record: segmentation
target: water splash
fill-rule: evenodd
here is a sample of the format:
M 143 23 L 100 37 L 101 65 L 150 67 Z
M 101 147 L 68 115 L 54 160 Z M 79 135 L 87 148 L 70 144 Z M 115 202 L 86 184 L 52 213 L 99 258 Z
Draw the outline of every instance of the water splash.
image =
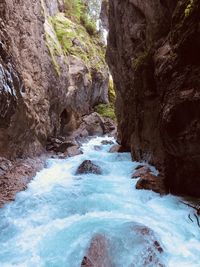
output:
M 145 251 L 148 251 L 148 238 L 144 240 L 131 229 L 139 225 L 152 229 L 156 239 L 164 250 L 163 254 L 156 254 L 165 266 L 173 267 L 177 266 L 192 267 L 200 267 L 200 238 L 198 226 L 189 220 L 188 213 L 192 213 L 190 208 L 180 203 L 179 198 L 170 195 L 162 197 L 152 191 L 135 191 L 135 181 L 130 179 L 132 171 L 139 163 L 131 161 L 130 153 L 108 153 L 110 145 L 101 145 L 101 141 L 106 138 L 97 137 L 82 146 L 83 154 L 72 158 L 64 159 L 49 159 L 47 168 L 38 173 L 25 192 L 18 193 L 15 202 L 6 205 L 0 212 L 0 267 L 36 267 L 79 267 L 92 237 L 97 233 L 105 235 L 114 245 L 111 250 L 113 261 L 116 267 L 127 267 L 131 266 L 144 267 Z M 76 176 L 75 173 L 78 166 L 86 159 L 90 159 L 101 167 L 104 175 L 96 175 L 92 174 Z M 160 266 L 149 262 L 146 266 Z M 100 151 L 95 151 L 94 146 L 100 146 Z M 107 136 L 106 140 L 114 140 Z

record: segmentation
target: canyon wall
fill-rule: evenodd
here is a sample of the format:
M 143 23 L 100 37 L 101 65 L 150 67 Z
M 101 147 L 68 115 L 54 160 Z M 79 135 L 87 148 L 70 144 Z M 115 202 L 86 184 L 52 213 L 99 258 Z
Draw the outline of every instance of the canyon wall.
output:
M 88 33 L 85 27 L 72 18 L 67 18 L 65 10 L 65 2 L 60 0 L 23 1 L 3 0 L 0 4 L 0 155 L 11 158 L 37 155 L 43 152 L 48 136 L 68 135 L 80 125 L 82 116 L 91 112 L 96 103 L 108 103 L 108 82 L 109 78 L 108 69 L 104 57 L 105 49 L 97 36 Z
M 200 43 L 200 2 L 196 0 L 184 0 L 180 1 L 168 0 L 110 0 L 109 15 L 110 31 L 108 41 L 107 58 L 113 77 L 117 95 L 116 110 L 118 122 L 119 140 L 124 147 L 131 150 L 133 159 L 141 161 L 145 160 L 156 165 L 165 179 L 166 185 L 171 192 L 189 194 L 195 196 L 200 196 L 200 144 L 199 140 L 200 134 L 200 55 L 199 51 Z

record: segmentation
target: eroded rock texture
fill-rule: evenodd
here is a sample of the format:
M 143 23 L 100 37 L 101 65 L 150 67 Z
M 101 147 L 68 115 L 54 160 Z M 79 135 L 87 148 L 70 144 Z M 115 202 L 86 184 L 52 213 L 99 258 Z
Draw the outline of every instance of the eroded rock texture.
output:
M 85 62 L 80 57 L 72 55 L 63 50 L 65 44 L 59 42 L 55 27 L 59 24 L 66 32 L 70 26 L 75 24 L 65 17 L 64 2 L 55 0 L 51 1 L 47 0 L 35 1 L 28 0 L 26 1 L 3 0 L 0 4 L 0 156 L 11 157 L 31 156 L 39 154 L 43 151 L 48 136 L 67 135 L 76 130 L 81 122 L 81 116 L 90 113 L 94 105 L 108 102 L 108 70 L 104 62 L 101 62 L 101 70 L 100 63 L 94 62 L 99 68 L 89 68 Z M 74 39 L 72 45 L 80 50 L 81 45 L 78 39 Z M 80 26 L 83 32 L 90 42 L 90 38 L 83 26 Z M 82 54 L 88 52 L 83 49 Z M 98 46 L 97 41 L 93 47 Z M 95 56 L 92 61 L 96 61 Z
M 116 108 L 119 126 L 119 138 L 123 146 L 131 149 L 134 160 L 147 160 L 156 165 L 163 174 L 167 185 L 172 192 L 189 194 L 199 196 L 200 192 L 200 145 L 199 141 L 200 133 L 200 57 L 199 51 L 200 43 L 200 12 L 200 3 L 196 0 L 192 1 L 150 0 L 143 1 L 133 0 L 110 0 L 109 18 L 110 30 L 108 45 L 107 57 L 113 76 L 117 94 Z

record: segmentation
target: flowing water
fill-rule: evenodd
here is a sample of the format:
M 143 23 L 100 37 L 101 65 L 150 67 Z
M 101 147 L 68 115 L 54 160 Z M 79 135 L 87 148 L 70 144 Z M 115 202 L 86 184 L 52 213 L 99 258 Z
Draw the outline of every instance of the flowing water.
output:
M 83 154 L 72 158 L 64 159 L 49 159 L 47 168 L 38 173 L 25 192 L 18 193 L 15 202 L 6 205 L 0 211 L 0 267 L 16 266 L 25 267 L 79 267 L 94 234 L 101 234 L 110 240 L 113 266 L 124 267 L 160 266 L 159 261 L 165 266 L 182 267 L 195 267 L 200 266 L 200 230 L 195 222 L 190 221 L 188 214 L 193 218 L 191 209 L 181 203 L 179 198 L 170 195 L 162 197 L 150 191 L 141 191 L 135 190 L 135 180 L 131 180 L 130 176 L 137 164 L 131 161 L 130 153 L 108 153 L 110 145 L 101 145 L 101 141 L 106 138 L 97 137 L 82 146 Z M 103 175 L 88 174 L 84 175 L 75 175 L 76 169 L 85 159 L 90 159 L 102 168 Z M 142 225 L 152 229 L 153 237 L 145 237 L 133 231 Z M 163 249 L 163 254 L 154 249 L 154 255 L 148 245 L 152 238 L 155 238 Z M 143 262 L 148 253 L 157 257 L 157 261 Z M 96 151 L 93 146 L 101 146 L 101 150 Z

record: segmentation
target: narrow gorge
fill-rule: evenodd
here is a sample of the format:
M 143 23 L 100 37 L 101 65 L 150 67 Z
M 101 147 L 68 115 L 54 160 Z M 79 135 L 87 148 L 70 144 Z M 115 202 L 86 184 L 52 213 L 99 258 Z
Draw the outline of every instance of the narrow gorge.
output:
M 199 267 L 200 257 L 200 145 L 199 141 L 200 133 L 200 0 L 18 0 L 1 0 L 0 5 L 0 248 L 0 267 L 7 267 L 155 267 Z

